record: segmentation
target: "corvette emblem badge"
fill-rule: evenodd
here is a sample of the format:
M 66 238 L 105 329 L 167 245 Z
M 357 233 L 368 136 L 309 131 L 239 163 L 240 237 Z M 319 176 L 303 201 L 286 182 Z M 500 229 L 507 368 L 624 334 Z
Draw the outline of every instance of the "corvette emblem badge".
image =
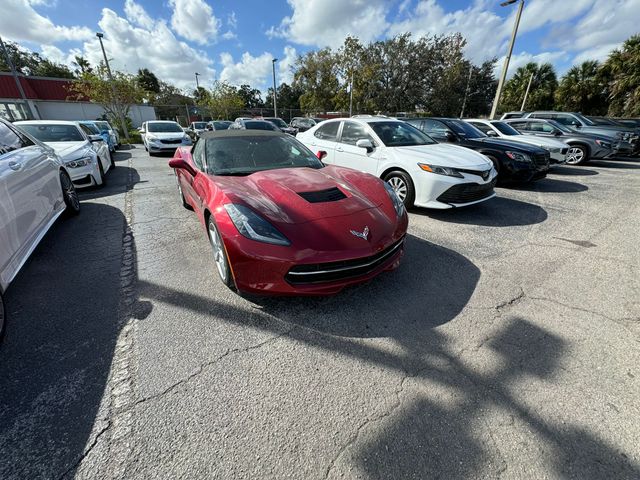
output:
M 364 230 L 361 232 L 354 230 L 350 230 L 350 233 L 355 236 L 362 239 L 366 240 L 368 239 L 369 231 L 369 227 L 367 226 L 365 226 Z

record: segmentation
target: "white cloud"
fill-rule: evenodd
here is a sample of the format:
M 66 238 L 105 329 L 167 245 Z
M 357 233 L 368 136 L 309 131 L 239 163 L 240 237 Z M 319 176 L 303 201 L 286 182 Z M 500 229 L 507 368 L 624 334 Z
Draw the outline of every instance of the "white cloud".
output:
M 0 32 L 5 39 L 49 44 L 67 40 L 80 41 L 90 38 L 95 34 L 89 28 L 82 26 L 71 26 L 71 27 L 56 25 L 49 19 L 36 12 L 32 7 L 30 2 L 26 0 L 2 0 L 2 5 L 0 13 Z
M 273 26 L 266 32 L 268 36 L 285 38 L 302 45 L 322 47 L 339 47 L 347 36 L 355 36 L 364 42 L 368 42 L 382 36 L 387 28 L 386 16 L 389 8 L 388 3 L 382 0 L 287 0 L 293 11 L 292 15 L 284 18 L 279 26 Z
M 227 40 L 236 39 L 237 37 L 236 33 L 232 31 L 226 31 L 222 36 L 223 39 Z
M 221 22 L 214 16 L 212 7 L 202 0 L 169 0 L 169 4 L 173 9 L 173 13 L 171 19 L 171 24 L 174 31 L 183 37 L 194 42 L 204 45 L 216 39 L 218 34 Z
M 562 51 L 555 51 L 553 52 L 542 52 L 537 54 L 533 54 L 528 52 L 523 52 L 512 55 L 507 73 L 507 78 L 511 77 L 519 67 L 525 66 L 526 64 L 531 62 L 540 64 L 543 63 L 550 63 L 553 65 L 559 61 L 563 61 L 569 59 L 569 53 Z M 501 72 L 506 57 L 504 56 L 499 58 L 494 69 L 494 73 L 497 79 Z
M 127 19 L 132 23 L 138 26 L 148 29 L 152 29 L 154 22 L 141 5 L 137 4 L 132 0 L 125 0 L 124 11 Z
M 227 26 L 232 29 L 236 29 L 237 27 L 237 19 L 235 11 L 232 11 L 227 17 Z
M 284 51 L 284 58 L 280 58 L 278 65 L 278 78 L 277 80 L 278 84 L 285 83 L 291 84 L 293 80 L 293 74 L 292 69 L 298 56 L 296 49 L 290 46 L 285 46 Z
M 229 53 L 225 52 L 220 55 L 220 62 L 223 68 L 220 74 L 220 80 L 236 85 L 248 84 L 254 87 L 260 88 L 264 87 L 272 73 L 272 59 L 274 58 L 271 54 L 266 52 L 258 56 L 253 56 L 246 51 L 242 56 L 240 62 L 234 63 L 233 56 Z

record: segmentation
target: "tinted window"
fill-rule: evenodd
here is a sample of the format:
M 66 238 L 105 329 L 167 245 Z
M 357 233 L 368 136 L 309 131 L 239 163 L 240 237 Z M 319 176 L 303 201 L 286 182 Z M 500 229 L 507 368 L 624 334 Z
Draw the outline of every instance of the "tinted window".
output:
M 417 128 L 422 129 L 423 129 L 422 124 L 422 120 L 416 119 L 413 119 L 409 120 L 405 120 L 406 122 L 412 125 Z
M 204 157 L 205 153 L 205 141 L 198 140 L 193 148 L 192 155 L 193 160 L 198 169 L 203 170 Z
M 205 153 L 208 172 L 217 175 L 246 175 L 260 171 L 281 168 L 304 167 L 319 169 L 324 166 L 313 153 L 293 137 L 287 135 L 249 136 L 240 136 L 206 139 Z
M 503 122 L 497 121 L 493 121 L 495 122 L 491 122 L 493 126 L 503 134 L 511 136 L 514 135 L 519 135 L 519 132 L 511 126 L 510 125 Z
M 315 131 L 314 136 L 320 139 L 324 140 L 337 141 L 337 136 L 338 128 L 341 123 L 336 121 L 334 122 L 330 122 L 326 123 L 320 127 Z
M 529 122 L 528 126 L 528 130 L 536 132 L 547 133 L 554 133 L 556 129 L 550 124 L 541 122 Z
M 104 121 L 96 121 L 95 124 L 99 129 L 104 130 L 110 130 L 110 126 L 109 126 L 108 122 Z
M 265 130 L 277 130 L 277 127 L 276 127 L 272 124 L 266 121 L 246 121 L 245 120 L 244 125 L 246 129 Z
M 75 125 L 69 125 L 42 124 L 38 125 L 20 125 L 26 132 L 42 142 L 57 142 L 80 141 L 84 141 L 85 139 Z
M 86 124 L 80 124 L 80 128 L 88 135 L 99 135 L 100 133 L 98 129 L 95 126 Z
M 267 118 L 265 120 L 281 128 L 285 128 L 288 126 L 287 125 L 282 119 L 278 118 Z
M 521 121 L 523 122 L 509 122 L 509 126 L 510 125 L 515 129 L 520 131 L 527 130 L 531 130 L 530 125 L 537 122 L 527 122 Z
M 22 135 L 18 135 L 15 131 L 0 121 L 0 155 L 4 154 L 9 152 L 33 144 L 30 140 Z
M 424 119 L 422 129 L 428 133 L 433 133 L 442 136 L 444 136 L 449 129 L 441 122 L 436 120 L 428 119 Z
M 228 129 L 231 124 L 231 122 L 214 121 L 213 124 L 215 130 L 223 130 Z
M 488 132 L 492 130 L 488 125 L 478 122 L 467 122 L 469 123 L 481 131 L 486 134 L 488 134 Z
M 535 113 L 530 115 L 531 118 L 535 118 L 548 119 L 555 118 L 555 116 L 554 114 L 542 113 Z
M 206 129 L 207 123 L 205 122 L 194 122 L 193 124 L 193 128 L 197 129 L 202 130 Z
M 367 132 L 364 126 L 355 122 L 344 122 L 340 142 L 345 144 L 356 145 L 356 142 L 361 139 L 369 139 L 373 144 L 373 139 Z
M 459 120 L 447 120 L 446 125 L 456 132 L 459 135 L 468 138 L 482 138 L 487 136 L 475 127 L 463 121 Z
M 168 133 L 184 133 L 183 129 L 176 123 L 172 122 L 166 122 L 168 123 L 160 122 L 147 122 L 147 132 Z
M 436 143 L 434 140 L 417 128 L 405 122 L 395 121 L 382 121 L 380 122 L 372 122 L 370 125 L 376 134 L 386 146 L 391 147 L 412 146 L 427 145 Z

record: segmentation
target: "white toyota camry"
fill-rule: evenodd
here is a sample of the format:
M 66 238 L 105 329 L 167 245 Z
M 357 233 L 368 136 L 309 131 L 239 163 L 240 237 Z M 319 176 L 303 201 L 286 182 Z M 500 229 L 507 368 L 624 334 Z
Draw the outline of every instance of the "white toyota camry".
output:
M 390 184 L 407 207 L 415 206 L 438 209 L 444 209 L 469 205 L 487 200 L 495 196 L 494 188 L 497 174 L 491 161 L 478 152 L 458 146 L 438 143 L 430 137 L 408 123 L 385 117 L 360 116 L 349 118 L 327 120 L 302 133 L 298 133 L 296 137 L 328 164 L 333 164 L 360 170 L 378 176 Z
M 33 137 L 54 149 L 69 171 L 73 184 L 77 187 L 87 187 L 95 185 L 102 185 L 106 184 L 105 173 L 114 165 L 110 154 L 108 146 L 100 135 L 91 135 L 89 130 L 84 130 L 82 125 L 72 121 L 49 121 L 21 121 L 13 123 Z

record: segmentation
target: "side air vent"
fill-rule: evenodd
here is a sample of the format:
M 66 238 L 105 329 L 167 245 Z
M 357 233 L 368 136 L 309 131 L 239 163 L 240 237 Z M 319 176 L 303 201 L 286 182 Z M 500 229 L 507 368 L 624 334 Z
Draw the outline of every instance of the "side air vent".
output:
M 306 200 L 311 203 L 317 203 L 338 201 L 342 199 L 346 198 L 346 196 L 341 190 L 336 187 L 333 187 L 328 189 L 316 191 L 308 192 L 298 192 L 298 196 L 299 195 Z

